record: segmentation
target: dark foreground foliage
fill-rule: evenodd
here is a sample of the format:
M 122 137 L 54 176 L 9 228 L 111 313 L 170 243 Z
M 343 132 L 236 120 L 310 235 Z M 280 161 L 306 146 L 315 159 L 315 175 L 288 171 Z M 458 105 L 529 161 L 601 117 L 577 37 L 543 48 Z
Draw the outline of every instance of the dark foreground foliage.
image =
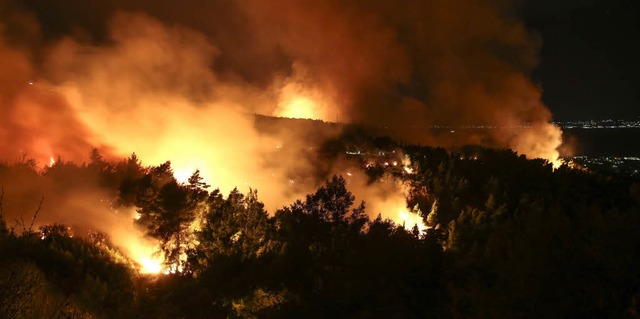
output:
M 314 193 L 268 215 L 256 192 L 221 194 L 219 190 L 209 190 L 196 171 L 187 184 L 173 180 L 170 163 L 144 169 L 134 157 L 120 163 L 106 163 L 95 153 L 91 163 L 80 166 L 68 163 L 50 168 L 44 174 L 30 173 L 29 165 L 0 165 L 0 183 L 17 173 L 55 182 L 65 169 L 117 192 L 120 205 L 135 205 L 142 218 L 137 222 L 159 241 L 170 265 L 182 271 L 160 276 L 139 275 L 125 262 L 115 259 L 105 242 L 70 236 L 65 226 L 53 225 L 34 230 L 0 224 L 0 318 L 433 318 L 636 318 L 640 316 L 640 185 L 630 180 L 561 167 L 555 171 L 543 160 L 530 161 L 511 152 L 470 147 L 454 152 L 425 147 L 407 146 L 402 150 L 412 160 L 411 175 L 392 168 L 370 167 L 370 176 L 395 175 L 409 185 L 408 205 L 420 210 L 431 229 L 424 234 L 381 219 L 368 219 L 365 206 L 354 199 L 342 177 L 333 177 Z M 72 185 L 74 181 L 64 177 L 65 183 Z M 188 226 L 197 222 L 197 230 Z

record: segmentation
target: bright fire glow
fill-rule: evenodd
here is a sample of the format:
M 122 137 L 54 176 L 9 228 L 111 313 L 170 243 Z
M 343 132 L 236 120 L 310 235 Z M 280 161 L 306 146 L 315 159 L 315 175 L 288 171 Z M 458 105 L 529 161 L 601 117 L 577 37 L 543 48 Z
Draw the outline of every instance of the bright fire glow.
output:
M 425 232 L 429 227 L 424 224 L 423 219 L 419 215 L 409 211 L 405 208 L 400 208 L 398 211 L 398 216 L 402 223 L 406 229 L 412 229 L 416 224 L 420 232 Z
M 318 113 L 318 107 L 316 103 L 309 98 L 303 97 L 297 96 L 299 97 L 294 97 L 282 104 L 280 110 L 279 108 L 278 116 L 291 118 L 306 119 L 317 119 L 322 117 Z
M 403 169 L 405 173 L 409 174 L 413 174 L 414 173 L 411 162 L 410 157 L 405 155 L 404 159 L 402 161 Z
M 550 123 L 538 123 L 520 132 L 512 142 L 514 150 L 521 154 L 525 154 L 527 158 L 531 159 L 540 158 L 545 159 L 552 164 L 554 169 L 558 168 L 562 165 L 562 161 L 559 157 L 558 147 L 562 144 L 562 132 L 560 128 L 554 124 Z
M 158 245 L 157 241 L 145 235 L 144 231 L 135 225 L 132 221 L 139 219 L 140 215 L 132 209 L 127 215 L 132 217 L 130 219 L 118 217 L 119 213 L 112 212 L 109 216 L 113 217 L 110 227 L 111 230 L 109 234 L 115 246 L 119 247 L 126 256 L 137 264 L 141 274 L 156 274 L 165 273 L 167 267 L 164 263 L 164 256 L 158 253 Z
M 163 272 L 164 268 L 163 262 L 161 259 L 146 257 L 144 257 L 139 260 L 139 262 L 141 266 L 140 273 L 145 274 L 158 274 L 162 272 Z
M 397 225 L 403 225 L 407 230 L 411 230 L 416 224 L 421 233 L 425 231 L 429 228 L 425 224 L 422 217 L 418 214 L 408 209 L 405 195 L 407 191 L 407 186 L 395 181 L 380 182 L 372 184 L 367 184 L 362 172 L 352 172 L 354 182 L 349 185 L 353 191 L 355 196 L 364 200 L 367 204 L 367 210 L 371 219 L 375 219 L 380 214 L 383 219 L 389 219 Z
M 331 121 L 329 109 L 336 109 L 332 106 L 331 99 L 327 93 L 322 91 L 317 87 L 307 84 L 303 80 L 293 79 L 278 90 L 278 104 L 273 116 L 282 117 L 304 119 L 311 119 L 327 121 Z
M 142 274 L 155 274 L 166 273 L 166 266 L 164 263 L 163 258 L 156 253 L 157 247 L 153 244 L 147 244 L 140 240 L 131 242 L 123 248 L 128 251 L 128 255 L 140 266 L 139 272 Z
M 196 169 L 190 169 L 186 168 L 186 169 L 181 168 L 177 168 L 175 169 L 174 170 L 174 174 L 173 174 L 176 180 L 181 183 L 186 183 L 195 170 Z

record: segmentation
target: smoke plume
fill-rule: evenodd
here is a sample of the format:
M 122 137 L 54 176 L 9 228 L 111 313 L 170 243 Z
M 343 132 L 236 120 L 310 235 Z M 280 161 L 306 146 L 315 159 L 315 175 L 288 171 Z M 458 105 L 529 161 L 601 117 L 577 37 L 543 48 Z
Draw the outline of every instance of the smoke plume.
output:
M 313 156 L 313 149 L 325 140 L 339 135 L 340 128 L 332 126 L 321 129 L 273 127 L 266 130 L 256 128 L 255 114 L 316 119 L 333 122 L 361 123 L 385 129 L 392 136 L 409 142 L 451 147 L 472 144 L 503 148 L 509 147 L 532 158 L 557 159 L 561 130 L 549 123 L 552 115 L 540 100 L 541 92 L 527 76 L 536 65 L 540 41 L 525 28 L 513 6 L 502 0 L 360 1 L 247 0 L 235 1 L 184 1 L 177 3 L 137 0 L 62 1 L 0 2 L 0 146 L 3 150 L 0 160 L 15 161 L 33 157 L 41 168 L 59 158 L 83 163 L 94 146 L 107 158 L 123 158 L 135 152 L 149 166 L 171 161 L 177 178 L 183 181 L 197 168 L 208 183 L 226 193 L 235 187 L 245 190 L 254 186 L 271 210 L 314 190 L 328 174 L 346 172 L 348 164 L 328 162 Z M 397 211 L 406 209 L 400 187 L 392 183 L 368 185 L 364 176 L 354 172 L 350 184 L 354 192 L 372 205 L 374 215 L 395 206 L 388 215 L 397 220 Z M 89 197 L 102 198 L 102 191 L 90 192 Z M 435 126 L 451 128 L 444 131 L 432 130 Z M 12 183 L 4 177 L 0 184 Z M 493 129 L 469 129 L 480 126 Z

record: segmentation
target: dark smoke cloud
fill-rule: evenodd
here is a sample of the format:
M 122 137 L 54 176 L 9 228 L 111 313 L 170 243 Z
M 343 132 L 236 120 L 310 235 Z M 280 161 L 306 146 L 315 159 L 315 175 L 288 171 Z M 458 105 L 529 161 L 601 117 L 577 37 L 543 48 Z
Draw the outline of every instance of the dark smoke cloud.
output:
M 528 78 L 528 74 L 536 64 L 540 41 L 528 32 L 518 18 L 514 7 L 503 1 L 456 0 L 450 1 L 330 1 L 317 2 L 280 0 L 267 2 L 243 1 L 241 6 L 248 17 L 249 24 L 260 39 L 270 39 L 276 48 L 305 68 L 306 74 L 322 91 L 331 96 L 336 106 L 333 111 L 345 120 L 388 127 L 397 137 L 446 146 L 474 143 L 500 147 L 511 147 L 532 157 L 553 158 L 560 141 L 560 130 L 548 124 L 552 115 L 540 101 L 541 92 Z M 497 130 L 459 132 L 454 135 L 435 136 L 424 127 L 436 124 L 458 126 L 480 124 L 502 127 Z M 519 135 L 512 129 L 530 124 L 533 128 Z
M 539 41 L 528 33 L 511 8 L 501 2 L 465 0 L 445 1 L 331 1 L 317 2 L 280 0 L 267 2 L 245 1 L 241 3 L 250 18 L 250 23 L 259 37 L 272 40 L 277 48 L 307 68 L 308 72 L 325 91 L 333 93 L 335 101 L 340 105 L 339 110 L 348 120 L 392 127 L 407 136 L 422 133 L 416 130 L 405 130 L 409 126 L 425 126 L 431 124 L 464 125 L 480 124 L 512 127 L 527 123 L 544 123 L 550 119 L 550 113 L 540 102 L 540 91 L 528 80 L 527 75 L 536 64 Z M 504 147 L 510 144 L 509 136 L 490 136 L 492 142 Z M 462 136 L 460 143 L 481 141 Z

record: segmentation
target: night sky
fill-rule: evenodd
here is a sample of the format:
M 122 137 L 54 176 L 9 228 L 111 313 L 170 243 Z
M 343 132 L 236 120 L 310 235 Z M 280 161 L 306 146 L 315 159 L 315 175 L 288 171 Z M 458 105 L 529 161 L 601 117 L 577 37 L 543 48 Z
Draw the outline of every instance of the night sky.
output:
M 527 3 L 524 10 L 526 20 L 530 28 L 537 30 L 542 38 L 541 61 L 533 75 L 534 80 L 543 87 L 543 100 L 552 111 L 556 120 L 589 119 L 634 119 L 640 116 L 639 78 L 640 70 L 639 58 L 640 54 L 638 16 L 640 2 L 623 0 L 610 1 L 602 0 L 532 0 Z

